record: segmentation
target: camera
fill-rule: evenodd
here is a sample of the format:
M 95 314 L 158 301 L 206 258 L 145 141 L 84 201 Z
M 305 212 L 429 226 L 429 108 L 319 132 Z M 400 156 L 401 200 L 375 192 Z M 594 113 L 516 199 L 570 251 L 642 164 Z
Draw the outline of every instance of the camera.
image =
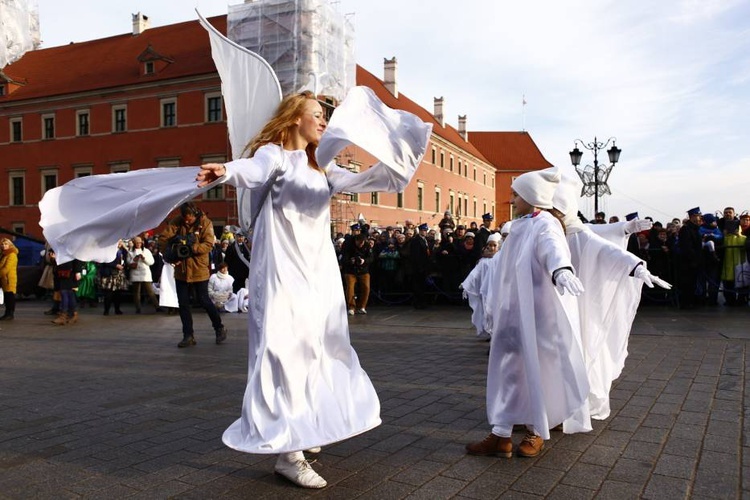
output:
M 193 256 L 193 251 L 192 249 L 195 242 L 195 237 L 192 233 L 185 235 L 177 235 L 170 239 L 164 257 L 166 261 L 171 263 L 186 259 Z

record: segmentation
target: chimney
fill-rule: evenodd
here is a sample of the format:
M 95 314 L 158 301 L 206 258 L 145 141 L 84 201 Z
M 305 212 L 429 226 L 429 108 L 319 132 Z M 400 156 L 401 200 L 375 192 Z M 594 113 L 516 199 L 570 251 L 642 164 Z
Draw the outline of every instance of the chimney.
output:
M 132 34 L 134 35 L 138 35 L 142 33 L 146 30 L 150 28 L 150 22 L 147 16 L 143 15 L 143 14 L 139 12 L 136 14 L 132 14 L 132 25 L 133 29 Z
M 444 99 L 442 96 L 439 98 L 434 98 L 434 116 L 436 120 L 440 125 L 441 127 L 444 126 L 444 115 L 443 111 Z
M 397 77 L 397 61 L 395 56 L 391 59 L 384 58 L 384 84 L 386 88 L 394 97 L 398 98 Z
M 468 142 L 468 134 L 466 128 L 466 115 L 461 116 L 460 114 L 458 117 L 458 131 L 459 135 L 463 138 L 463 140 Z

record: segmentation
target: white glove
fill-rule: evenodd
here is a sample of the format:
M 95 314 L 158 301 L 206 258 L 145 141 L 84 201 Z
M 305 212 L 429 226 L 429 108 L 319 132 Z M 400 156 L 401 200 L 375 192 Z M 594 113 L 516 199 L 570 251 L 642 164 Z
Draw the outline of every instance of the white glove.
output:
M 635 219 L 627 222 L 624 226 L 625 233 L 628 234 L 652 229 L 653 224 L 650 220 L 646 219 L 643 220 Z
M 650 288 L 654 288 L 654 284 L 655 285 L 668 290 L 672 288 L 672 285 L 656 276 L 652 275 L 643 265 L 639 265 L 634 272 L 634 277 L 641 280 Z
M 554 276 L 555 285 L 561 295 L 563 295 L 566 291 L 572 295 L 577 296 L 584 292 L 584 288 L 580 280 L 568 269 L 563 269 L 556 272 Z

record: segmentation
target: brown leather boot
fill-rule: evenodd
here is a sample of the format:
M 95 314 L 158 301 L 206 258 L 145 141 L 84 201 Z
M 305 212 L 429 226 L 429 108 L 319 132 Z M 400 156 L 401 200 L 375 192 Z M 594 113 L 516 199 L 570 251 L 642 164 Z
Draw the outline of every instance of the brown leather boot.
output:
M 60 312 L 62 313 L 59 313 L 56 319 L 51 321 L 53 324 L 58 325 L 66 325 L 68 321 L 68 317 L 66 313 L 64 312 Z
M 483 441 L 475 443 L 467 444 L 465 448 L 468 454 L 472 455 L 487 456 L 497 456 L 507 458 L 511 458 L 513 445 L 510 437 L 501 437 L 490 433 Z
M 78 318 L 78 313 L 76 310 L 68 320 L 68 324 L 74 324 L 77 322 Z
M 517 449 L 517 454 L 522 457 L 534 457 L 540 454 L 544 447 L 544 440 L 539 436 L 529 431 L 528 430 L 523 440 Z

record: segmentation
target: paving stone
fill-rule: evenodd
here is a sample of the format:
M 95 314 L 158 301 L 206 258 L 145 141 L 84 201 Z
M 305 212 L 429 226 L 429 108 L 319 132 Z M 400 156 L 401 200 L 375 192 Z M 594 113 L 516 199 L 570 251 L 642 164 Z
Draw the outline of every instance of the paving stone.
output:
M 655 474 L 688 480 L 693 477 L 698 462 L 693 458 L 674 455 L 669 455 L 665 453 L 660 456 L 656 464 L 654 471 Z
M 612 500 L 635 499 L 643 498 L 641 494 L 643 490 L 638 485 L 631 483 L 625 483 L 617 481 L 607 480 L 602 485 L 597 493 L 596 498 L 602 500 Z
M 648 461 L 628 459 L 629 458 L 620 458 L 610 472 L 606 479 L 629 483 L 633 483 L 641 486 L 645 486 L 652 472 L 654 463 Z
M 643 460 L 651 462 L 655 462 L 657 457 L 661 453 L 663 446 L 660 442 L 655 442 L 631 440 L 626 447 L 622 454 L 622 457 L 637 460 Z
M 447 499 L 451 498 L 466 487 L 466 482 L 450 478 L 439 476 L 429 481 L 413 492 L 408 498 L 421 499 Z
M 644 493 L 643 498 L 652 499 L 670 499 L 689 498 L 689 483 L 682 479 L 654 474 L 649 481 Z

